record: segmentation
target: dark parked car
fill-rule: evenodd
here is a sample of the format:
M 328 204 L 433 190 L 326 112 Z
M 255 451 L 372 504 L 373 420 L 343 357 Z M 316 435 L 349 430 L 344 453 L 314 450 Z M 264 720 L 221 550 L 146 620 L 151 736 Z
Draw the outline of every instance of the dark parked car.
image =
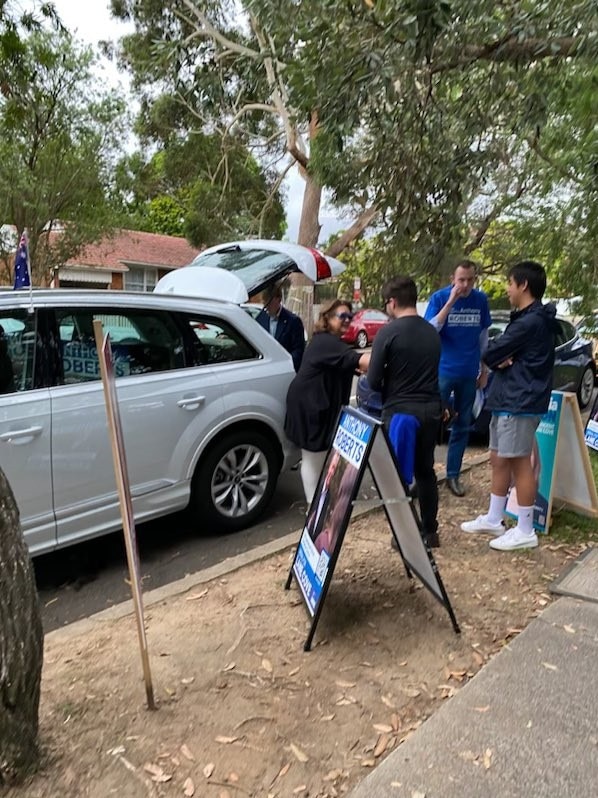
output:
M 555 342 L 555 362 L 553 378 L 553 385 L 556 390 L 575 392 L 580 408 L 585 409 L 591 401 L 596 377 L 596 364 L 593 357 L 591 342 L 581 336 L 575 326 L 565 319 L 557 317 L 558 329 Z M 361 377 L 358 382 L 357 391 L 357 405 L 373 415 L 380 415 L 381 399 L 379 394 L 371 390 L 365 377 Z M 476 403 L 476 416 L 473 426 L 473 432 L 480 435 L 487 435 L 490 418 L 490 413 L 483 407 L 486 390 Z M 491 339 L 503 333 L 508 323 L 510 315 L 508 311 L 492 311 L 492 324 L 488 331 Z
M 346 331 L 342 336 L 342 340 L 357 347 L 362 349 L 371 344 L 377 333 L 389 320 L 388 316 L 380 310 L 372 309 L 369 308 L 356 311 L 350 324 Z
M 594 313 L 596 314 L 585 317 L 582 321 L 577 324 L 577 330 L 580 335 L 591 342 L 595 361 L 598 361 L 598 313 Z
M 555 362 L 553 380 L 553 387 L 557 390 L 574 392 L 577 396 L 580 408 L 585 409 L 591 401 L 596 375 L 596 365 L 593 357 L 591 341 L 581 335 L 579 331 L 572 323 L 558 316 L 556 320 L 558 327 L 555 343 Z M 503 333 L 508 323 L 510 315 L 508 311 L 492 311 L 492 324 L 488 331 L 490 340 Z

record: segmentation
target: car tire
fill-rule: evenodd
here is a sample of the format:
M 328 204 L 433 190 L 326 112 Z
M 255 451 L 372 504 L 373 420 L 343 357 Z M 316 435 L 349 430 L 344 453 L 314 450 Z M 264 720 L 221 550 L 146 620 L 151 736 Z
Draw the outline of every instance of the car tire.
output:
M 213 444 L 202 458 L 195 472 L 192 490 L 191 507 L 202 529 L 208 532 L 234 532 L 245 528 L 255 522 L 265 509 L 270 501 L 276 485 L 280 469 L 280 461 L 274 445 L 264 434 L 253 431 L 238 431 L 225 435 Z
M 363 330 L 358 332 L 356 339 L 356 344 L 358 348 L 363 349 L 368 346 L 368 338 L 367 333 Z
M 595 375 L 592 368 L 589 364 L 583 371 L 577 391 L 577 397 L 580 408 L 583 410 L 587 408 L 591 401 L 593 393 L 595 381 Z

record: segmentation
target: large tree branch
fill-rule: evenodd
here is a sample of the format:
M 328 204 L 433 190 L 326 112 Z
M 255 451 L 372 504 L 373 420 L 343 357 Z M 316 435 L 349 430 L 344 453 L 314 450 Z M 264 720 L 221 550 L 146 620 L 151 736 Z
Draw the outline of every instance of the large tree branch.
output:
M 339 254 L 368 227 L 379 212 L 379 206 L 374 204 L 365 209 L 348 229 L 344 231 L 338 239 L 326 250 L 326 254 L 335 257 Z
M 288 172 L 294 165 L 294 161 L 290 160 L 288 164 L 281 171 L 271 188 L 265 202 L 264 203 L 259 216 L 259 238 L 263 238 L 263 230 L 266 219 L 267 212 L 272 205 L 275 197 Z
M 459 55 L 453 59 L 442 61 L 431 68 L 431 73 L 436 73 L 446 71 L 478 61 L 511 62 L 530 62 L 541 59 L 550 58 L 561 59 L 575 55 L 583 43 L 583 38 L 574 36 L 558 37 L 546 39 L 538 38 L 529 38 L 521 40 L 514 36 L 482 45 L 468 45 L 462 48 Z
M 296 126 L 291 117 L 288 106 L 288 96 L 280 73 L 283 65 L 267 53 L 273 53 L 273 43 L 270 38 L 270 48 L 255 16 L 250 15 L 251 24 L 259 44 L 273 104 L 278 111 L 285 133 L 288 152 L 303 168 L 307 167 L 309 161 L 306 150 Z
M 307 168 L 309 163 L 309 159 L 305 152 L 301 148 L 298 144 L 297 137 L 293 137 L 290 143 L 287 141 L 287 148 L 289 153 L 299 164 L 299 165 L 305 169 Z
M 230 39 L 223 34 L 209 21 L 207 17 L 197 6 L 192 0 L 182 0 L 183 4 L 196 19 L 199 22 L 200 28 L 196 29 L 198 34 L 209 38 L 216 42 L 229 51 L 235 52 L 255 60 L 260 57 L 258 52 Z
M 552 158 L 541 148 L 537 137 L 530 138 L 527 140 L 531 150 L 543 161 L 556 171 L 555 172 L 565 179 L 578 184 L 582 184 L 583 182 L 575 173 L 564 166 L 558 163 Z
M 259 103 L 248 103 L 242 106 L 234 115 L 231 121 L 226 127 L 225 136 L 229 134 L 232 129 L 242 116 L 253 111 L 264 111 L 262 112 L 273 114 L 278 116 L 278 110 L 275 106 L 264 103 Z
M 493 208 L 482 220 L 470 237 L 463 249 L 465 255 L 470 254 L 478 248 L 482 242 L 492 222 L 495 221 L 506 208 L 518 200 L 523 194 L 527 187 L 526 176 L 521 176 L 513 193 L 504 198 L 502 202 L 497 202 Z

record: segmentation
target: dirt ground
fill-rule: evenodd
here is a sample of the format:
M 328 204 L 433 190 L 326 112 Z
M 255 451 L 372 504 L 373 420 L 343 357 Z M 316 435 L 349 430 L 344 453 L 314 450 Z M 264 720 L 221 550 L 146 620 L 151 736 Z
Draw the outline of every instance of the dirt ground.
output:
M 28 783 L 5 793 L 12 798 L 89 798 L 167 796 L 198 796 L 202 798 L 339 796 L 345 794 L 473 676 L 499 650 L 551 601 L 547 584 L 580 550 L 545 539 L 538 550 L 509 554 L 490 551 L 487 537 L 461 534 L 458 523 L 484 509 L 488 494 L 488 466 L 476 466 L 465 478 L 469 493 L 458 500 L 441 487 L 441 548 L 433 553 L 463 633 L 455 635 L 445 609 L 418 583 L 409 583 L 398 555 L 390 549 L 387 522 L 381 511 L 354 520 L 348 532 L 310 654 L 302 651 L 309 621 L 296 585 L 287 593 L 283 588 L 291 559 L 287 551 L 146 609 L 147 632 L 158 711 L 148 712 L 133 617 L 111 621 L 80 637 L 51 636 L 46 643 L 41 712 L 42 768 Z

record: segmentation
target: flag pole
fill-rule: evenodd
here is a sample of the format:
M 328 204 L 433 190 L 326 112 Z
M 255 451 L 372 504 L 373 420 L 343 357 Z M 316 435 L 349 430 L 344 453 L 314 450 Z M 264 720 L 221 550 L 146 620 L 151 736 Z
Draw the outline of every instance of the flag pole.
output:
M 29 246 L 28 233 L 25 227 L 24 232 L 26 242 L 27 262 L 27 269 L 29 277 L 29 299 L 30 303 L 28 312 L 33 315 L 34 309 L 33 305 L 32 282 L 32 277 L 30 264 L 29 251 Z
M 19 241 L 16 254 L 15 261 L 14 290 L 18 290 L 22 288 L 29 288 L 29 313 L 33 313 L 33 299 L 31 273 L 29 259 L 29 248 L 28 233 L 26 228 L 24 228 Z

